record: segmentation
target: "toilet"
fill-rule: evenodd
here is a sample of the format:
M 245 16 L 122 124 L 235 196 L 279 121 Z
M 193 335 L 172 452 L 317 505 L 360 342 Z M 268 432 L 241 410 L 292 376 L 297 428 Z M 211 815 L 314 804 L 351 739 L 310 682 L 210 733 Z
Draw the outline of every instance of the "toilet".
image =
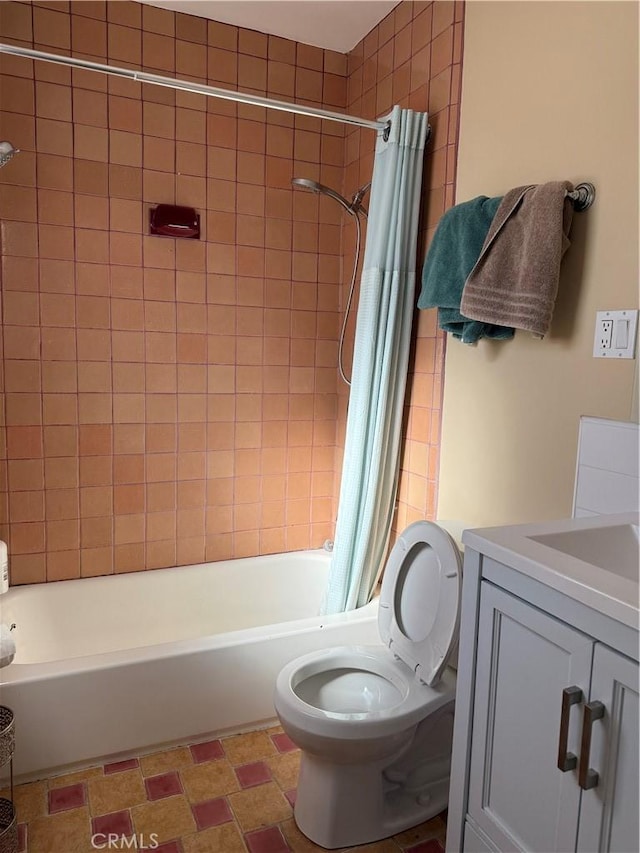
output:
M 397 540 L 386 563 L 379 602 L 378 629 L 383 645 L 338 647 L 310 653 L 289 662 L 278 675 L 274 703 L 283 728 L 302 753 L 294 817 L 299 828 L 312 842 L 329 849 L 360 845 L 391 836 L 431 818 L 447 807 L 452 739 L 456 675 L 447 664 L 457 645 L 462 558 L 459 549 L 450 534 L 433 522 L 419 521 L 410 525 Z

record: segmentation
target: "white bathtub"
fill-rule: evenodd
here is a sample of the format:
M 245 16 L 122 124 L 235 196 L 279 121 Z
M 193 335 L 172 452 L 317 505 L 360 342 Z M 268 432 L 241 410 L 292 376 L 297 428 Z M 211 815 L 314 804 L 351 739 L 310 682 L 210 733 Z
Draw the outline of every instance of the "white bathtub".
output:
M 16 623 L 14 634 L 18 650 L 14 662 L 0 671 L 0 701 L 14 710 L 16 731 L 14 771 L 21 781 L 107 758 L 115 759 L 163 745 L 190 741 L 268 724 L 276 718 L 271 697 L 276 677 L 284 663 L 311 650 L 344 644 L 378 643 L 376 600 L 352 613 L 320 617 L 318 613 L 331 558 L 324 551 L 311 551 L 13 588 L 0 599 L 1 618 L 4 623 Z

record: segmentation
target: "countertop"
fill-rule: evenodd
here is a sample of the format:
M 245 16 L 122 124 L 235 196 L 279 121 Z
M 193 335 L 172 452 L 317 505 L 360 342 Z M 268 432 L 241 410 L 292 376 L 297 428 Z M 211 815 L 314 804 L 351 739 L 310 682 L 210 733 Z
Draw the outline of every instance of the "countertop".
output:
M 613 515 L 464 530 L 462 541 L 466 546 L 500 562 L 630 627 L 638 629 L 639 615 L 639 571 L 628 571 L 629 555 L 636 564 L 635 552 L 627 553 L 627 567 L 624 571 L 616 569 L 614 558 L 610 569 L 571 555 L 533 538 L 600 528 L 639 524 L 639 513 L 627 513 Z

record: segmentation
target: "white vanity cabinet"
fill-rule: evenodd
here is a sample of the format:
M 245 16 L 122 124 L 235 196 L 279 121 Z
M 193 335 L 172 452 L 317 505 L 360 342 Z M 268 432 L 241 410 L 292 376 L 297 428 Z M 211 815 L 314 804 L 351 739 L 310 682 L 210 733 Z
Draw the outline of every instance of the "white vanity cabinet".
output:
M 583 792 L 578 834 L 577 851 L 584 853 L 595 850 L 620 851 L 640 851 L 638 836 L 639 787 L 638 772 L 639 741 L 638 678 L 638 663 L 599 643 L 594 650 L 591 690 L 591 695 L 599 698 L 605 708 L 602 726 L 594 725 L 591 746 L 591 766 L 605 768 L 599 791 L 597 786 Z
M 543 573 L 521 571 L 528 566 L 515 560 L 518 570 L 509 565 L 509 552 L 482 542 L 483 531 L 475 531 L 466 545 L 453 755 L 446 853 L 502 851 L 637 853 L 640 849 L 638 834 L 638 649 L 637 608 L 627 608 L 622 621 L 554 588 Z

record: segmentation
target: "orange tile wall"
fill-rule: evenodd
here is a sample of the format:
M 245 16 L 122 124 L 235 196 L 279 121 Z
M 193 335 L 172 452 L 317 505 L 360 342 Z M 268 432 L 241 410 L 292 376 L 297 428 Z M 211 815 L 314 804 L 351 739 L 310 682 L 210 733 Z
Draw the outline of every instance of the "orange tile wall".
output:
M 292 176 L 311 177 L 350 194 L 371 176 L 374 134 L 334 124 L 4 56 L 0 60 L 0 136 L 23 150 L 0 174 L 3 324 L 0 537 L 9 540 L 13 584 L 66 579 L 320 546 L 332 534 L 347 396 L 336 372 L 338 334 L 353 250 L 353 223 L 333 201 L 290 189 Z M 462 33 L 462 4 L 402 2 L 347 56 L 282 39 L 124 0 L 117 2 L 0 3 L 0 35 L 4 41 L 206 83 L 373 117 L 396 104 L 429 111 L 434 132 L 426 160 L 419 263 L 440 214 L 453 201 Z M 436 331 L 434 312 L 418 312 L 415 325 L 397 525 L 435 513 L 443 339 Z M 193 205 L 201 215 L 203 238 L 199 243 L 147 236 L 148 207 L 159 202 Z

